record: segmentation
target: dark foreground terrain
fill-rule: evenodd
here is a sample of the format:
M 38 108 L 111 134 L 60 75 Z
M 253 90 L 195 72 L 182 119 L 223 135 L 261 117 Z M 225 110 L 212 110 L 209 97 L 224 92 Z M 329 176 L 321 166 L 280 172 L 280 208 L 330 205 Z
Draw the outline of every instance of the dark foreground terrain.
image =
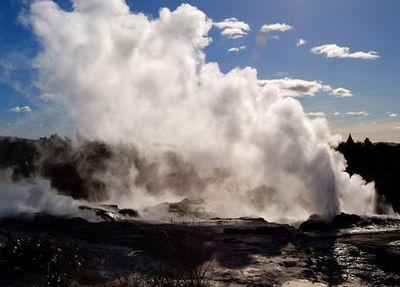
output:
M 400 286 L 400 221 L 395 219 L 365 218 L 341 214 L 328 224 L 313 220 L 303 223 L 299 228 L 267 222 L 261 219 L 213 219 L 208 221 L 176 224 L 154 223 L 138 221 L 106 222 L 92 223 L 80 218 L 61 218 L 41 214 L 31 218 L 0 219 L 0 285 L 7 286 L 218 286 Z

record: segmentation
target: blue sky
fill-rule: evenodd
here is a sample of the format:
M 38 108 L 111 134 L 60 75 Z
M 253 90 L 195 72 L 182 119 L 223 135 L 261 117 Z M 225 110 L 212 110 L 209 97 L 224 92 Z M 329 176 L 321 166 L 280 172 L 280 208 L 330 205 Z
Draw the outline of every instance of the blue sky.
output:
M 344 135 L 351 132 L 359 139 L 367 136 L 376 141 L 400 141 L 400 54 L 400 1 L 345 0 L 337 1 L 313 0 L 237 0 L 223 1 L 201 0 L 203 1 L 184 1 L 197 7 L 215 22 L 234 17 L 250 26 L 250 31 L 238 40 L 221 35 L 222 30 L 215 27 L 211 30 L 212 44 L 206 48 L 207 60 L 218 62 L 223 72 L 227 72 L 233 68 L 251 66 L 257 68 L 260 78 L 267 79 L 289 78 L 310 81 L 318 81 L 335 89 L 340 87 L 351 91 L 352 97 L 342 97 L 334 96 L 329 92 L 318 91 L 314 96 L 298 97 L 307 113 L 324 113 L 334 131 Z M 21 0 L 11 0 L 0 2 L 0 134 L 35 137 L 48 135 L 57 131 L 61 124 L 68 130 L 68 121 L 64 121 L 61 113 L 42 113 L 50 106 L 37 100 L 40 90 L 35 84 L 37 72 L 32 66 L 32 61 L 40 48 L 32 32 L 18 21 L 18 15 L 25 10 L 29 1 Z M 328 58 L 325 54 L 311 53 L 312 47 L 333 44 L 342 47 L 350 47 L 350 53 L 361 51 L 376 51 L 380 58 L 373 60 L 359 58 L 339 57 Z M 177 8 L 183 1 L 127 0 L 132 11 L 144 13 L 157 18 L 160 7 Z M 266 42 L 261 45 L 257 39 L 260 34 L 259 30 L 264 24 L 285 23 L 293 28 L 287 31 L 271 31 L 265 34 Z M 71 1 L 61 0 L 55 2 L 65 9 L 71 10 Z M 229 48 L 242 46 L 246 48 L 237 52 L 228 52 Z M 300 47 L 295 44 L 301 38 L 307 42 Z

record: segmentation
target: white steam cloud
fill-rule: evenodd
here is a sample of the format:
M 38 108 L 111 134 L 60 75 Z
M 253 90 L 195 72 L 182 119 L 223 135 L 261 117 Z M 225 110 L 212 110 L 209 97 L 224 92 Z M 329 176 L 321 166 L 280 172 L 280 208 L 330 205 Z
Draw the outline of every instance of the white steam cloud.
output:
M 78 214 L 78 202 L 69 197 L 55 194 L 57 192 L 52 191 L 48 182 L 42 179 L 35 179 L 27 181 L 21 181 L 17 183 L 12 181 L 11 170 L 5 169 L 0 170 L 0 218 L 22 213 L 29 215 L 39 212 L 46 212 L 55 215 L 71 215 Z
M 343 157 L 329 147 L 339 139 L 331 135 L 324 118 L 309 119 L 296 99 L 287 96 L 287 91 L 295 89 L 309 96 L 323 87 L 319 82 L 306 83 L 294 80 L 282 94 L 282 85 L 286 87 L 288 83 L 260 82 L 255 69 L 249 67 L 242 69 L 236 68 L 224 75 L 217 63 L 207 62 L 204 49 L 211 41 L 208 35 L 213 23 L 205 14 L 194 7 L 184 4 L 173 11 L 163 8 L 156 19 L 131 12 L 123 0 L 73 0 L 73 11 L 64 11 L 52 1 L 36 1 L 31 6 L 29 21 L 43 48 L 35 62 L 40 74 L 39 85 L 44 93 L 53 95 L 50 99 L 66 108 L 82 133 L 111 142 L 131 142 L 140 143 L 139 149 L 155 158 L 165 150 L 173 150 L 189 161 L 203 177 L 216 178 L 206 185 L 200 184 L 186 191 L 168 190 L 158 197 L 133 184 L 126 186 L 130 195 L 123 199 L 114 197 L 122 202 L 145 208 L 145 202 L 154 204 L 169 198 L 193 197 L 203 200 L 207 209 L 222 216 L 235 216 L 256 215 L 272 220 L 287 218 L 301 219 L 315 213 L 330 217 L 341 211 L 363 213 L 374 212 L 374 185 L 367 185 L 357 176 L 350 177 L 344 172 L 345 166 Z M 132 182 L 138 171 L 131 170 Z M 158 172 L 164 171 L 162 165 Z

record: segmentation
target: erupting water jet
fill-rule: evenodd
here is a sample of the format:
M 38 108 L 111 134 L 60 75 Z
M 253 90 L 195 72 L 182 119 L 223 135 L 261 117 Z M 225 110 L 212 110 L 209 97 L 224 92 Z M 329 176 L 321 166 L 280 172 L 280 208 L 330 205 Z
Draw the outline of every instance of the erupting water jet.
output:
M 103 179 L 110 202 L 142 210 L 167 201 L 177 201 L 187 198 L 200 200 L 207 211 L 216 216 L 258 216 L 277 221 L 306 219 L 310 214 L 319 214 L 328 219 L 342 211 L 361 214 L 374 213 L 375 193 L 373 184 L 367 184 L 358 176 L 350 176 L 344 172 L 346 163 L 342 156 L 331 148 L 340 139 L 330 133 L 325 118 L 309 119 L 299 101 L 283 93 L 274 85 L 260 80 L 254 67 L 236 68 L 226 73 L 222 72 L 217 63 L 207 62 L 204 48 L 212 41 L 208 34 L 213 22 L 201 11 L 191 5 L 183 4 L 173 11 L 161 9 L 158 18 L 152 19 L 143 14 L 131 12 L 124 0 L 74 0 L 72 11 L 63 10 L 52 1 L 34 1 L 26 20 L 32 28 L 42 48 L 34 63 L 40 74 L 38 85 L 53 103 L 64 110 L 68 118 L 87 136 L 117 146 L 135 144 L 139 155 L 132 161 L 116 146 L 113 155 L 106 161 L 107 167 L 94 176 Z

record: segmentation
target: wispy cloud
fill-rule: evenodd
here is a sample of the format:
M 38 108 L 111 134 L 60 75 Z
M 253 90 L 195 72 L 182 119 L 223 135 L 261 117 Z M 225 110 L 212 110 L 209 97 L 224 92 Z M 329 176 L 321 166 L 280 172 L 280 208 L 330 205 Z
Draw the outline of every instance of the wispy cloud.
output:
M 32 111 L 32 110 L 29 106 L 25 105 L 26 106 L 21 106 L 23 107 L 16 106 L 8 110 L 9 112 L 22 113 L 27 113 Z
M 236 18 L 229 18 L 227 19 L 226 19 L 221 22 L 213 22 L 214 26 L 221 30 L 222 30 L 221 35 L 231 39 L 237 39 L 242 38 L 242 37 L 247 35 L 250 30 L 250 26 L 246 23 L 242 21 L 240 21 Z
M 51 93 L 44 93 L 40 95 L 39 94 L 39 99 L 46 102 L 46 101 L 50 101 L 55 99 L 56 97 L 56 95 Z
M 307 41 L 301 38 L 297 40 L 296 45 L 297 47 L 305 45 L 307 42 Z
M 380 58 L 379 54 L 377 52 L 373 51 L 363 52 L 365 51 L 350 52 L 350 48 L 348 47 L 343 47 L 339 46 L 336 44 L 328 44 L 324 45 L 318 46 L 312 48 L 311 53 L 324 55 L 328 58 L 351 58 L 355 59 L 374 60 Z
M 261 33 L 265 33 L 273 31 L 279 32 L 283 32 L 288 31 L 293 29 L 293 26 L 289 25 L 285 23 L 276 23 L 272 24 L 266 24 L 261 27 L 260 30 Z
M 331 95 L 339 97 L 352 97 L 353 95 L 351 91 L 345 88 L 341 87 L 336 89 L 335 89 L 330 92 Z
M 280 71 L 274 74 L 274 75 L 278 77 L 284 77 L 289 75 L 289 72 L 284 71 Z
M 323 112 L 310 112 L 306 114 L 310 116 L 313 117 L 325 117 L 325 113 Z
M 241 46 L 237 47 L 233 47 L 228 49 L 229 52 L 238 52 L 242 50 L 246 49 L 246 46 Z
M 346 115 L 354 115 L 363 116 L 367 116 L 371 114 L 365 111 L 357 111 L 359 112 L 352 111 L 348 111 L 347 113 L 346 111 Z

